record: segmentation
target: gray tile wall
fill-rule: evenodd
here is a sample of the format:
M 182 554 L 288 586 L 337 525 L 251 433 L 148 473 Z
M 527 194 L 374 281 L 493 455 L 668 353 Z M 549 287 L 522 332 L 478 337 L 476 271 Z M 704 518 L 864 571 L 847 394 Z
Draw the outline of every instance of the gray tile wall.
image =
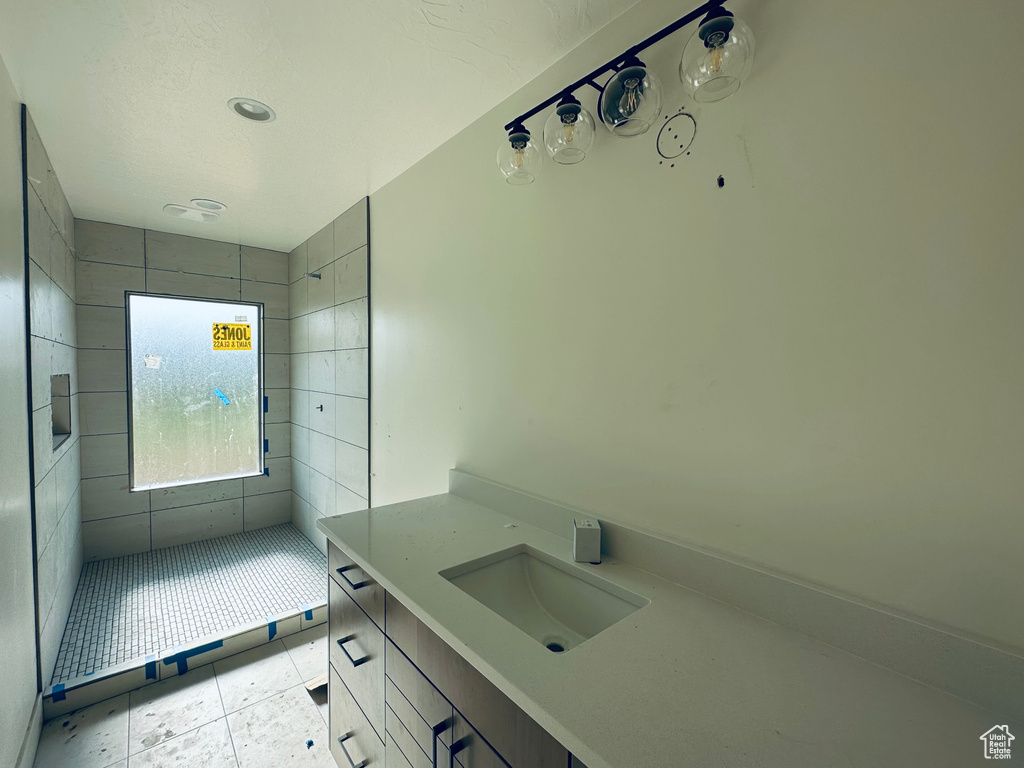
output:
M 30 116 L 27 125 L 29 248 L 30 317 L 35 488 L 36 552 L 42 669 L 45 680 L 53 668 L 82 567 L 80 468 L 80 415 L 81 402 L 76 344 L 76 277 L 73 216 Z M 70 374 L 72 435 L 54 451 L 52 437 L 50 375 Z
M 289 255 L 291 358 L 292 522 L 322 549 L 326 548 L 325 537 L 314 528 L 317 518 L 368 508 L 369 504 L 369 384 L 368 204 L 365 198 L 307 240 Z M 310 273 L 320 274 L 320 279 L 306 276 Z
M 233 244 L 90 221 L 79 220 L 75 228 L 78 262 L 78 333 L 82 440 L 82 534 L 86 561 L 137 553 L 287 522 L 291 517 L 290 420 L 289 371 L 290 356 L 288 258 L 286 254 Z M 265 388 L 269 406 L 265 420 L 269 451 L 265 457 L 270 476 L 231 480 L 153 491 L 129 493 L 124 291 L 128 290 L 203 298 L 264 302 Z

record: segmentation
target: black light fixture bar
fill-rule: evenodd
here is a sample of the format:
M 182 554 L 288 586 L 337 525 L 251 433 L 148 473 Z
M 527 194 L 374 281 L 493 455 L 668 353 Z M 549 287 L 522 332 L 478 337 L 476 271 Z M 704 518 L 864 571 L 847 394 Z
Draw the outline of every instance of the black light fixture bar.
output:
M 677 31 L 710 11 L 723 5 L 727 0 L 709 0 L 676 21 L 647 38 L 550 97 L 505 125 L 504 129 L 508 131 L 547 108 L 553 105 L 564 95 L 572 92 L 585 85 L 590 85 L 599 91 L 603 89 L 595 82 L 595 78 L 609 71 L 618 71 L 618 65 Z

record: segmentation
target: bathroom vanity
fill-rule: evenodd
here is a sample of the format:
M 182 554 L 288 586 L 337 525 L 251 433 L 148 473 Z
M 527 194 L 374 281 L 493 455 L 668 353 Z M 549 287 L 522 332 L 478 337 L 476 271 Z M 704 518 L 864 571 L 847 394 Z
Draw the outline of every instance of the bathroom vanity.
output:
M 981 759 L 979 736 L 996 723 L 1013 722 L 1013 703 L 998 708 L 971 702 L 925 683 L 812 637 L 814 617 L 828 616 L 828 627 L 847 622 L 850 637 L 874 620 L 866 614 L 848 622 L 847 603 L 814 604 L 798 630 L 661 576 L 674 551 L 647 537 L 638 548 L 617 526 L 605 526 L 611 552 L 599 566 L 572 562 L 571 511 L 481 480 L 471 494 L 461 486 L 450 493 L 319 520 L 329 542 L 330 732 L 334 755 L 341 768 L 381 765 L 397 768 L 533 768 L 665 766 L 923 765 L 963 767 Z M 769 588 L 757 580 L 758 599 L 778 605 L 792 582 Z M 741 576 L 731 570 L 717 572 L 740 599 L 742 578 L 767 579 L 763 571 Z M 894 659 L 901 642 L 898 627 L 877 640 Z M 918 659 L 928 658 L 930 641 L 919 640 Z M 1019 675 L 1019 668 L 1005 665 L 999 674 Z M 637 568 L 637 559 L 646 557 L 649 569 Z M 710 574 L 690 569 L 694 581 Z M 632 552 L 631 563 L 613 556 Z
M 573 764 L 569 752 L 333 544 L 329 546 L 330 733 L 332 753 L 341 768 L 372 764 L 403 768 L 500 768 L 505 765 L 563 768 Z

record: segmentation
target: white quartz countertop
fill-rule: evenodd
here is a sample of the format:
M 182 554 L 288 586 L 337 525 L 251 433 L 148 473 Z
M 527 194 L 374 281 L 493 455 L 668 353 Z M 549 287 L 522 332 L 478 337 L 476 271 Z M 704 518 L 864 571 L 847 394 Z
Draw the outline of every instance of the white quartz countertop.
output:
M 589 767 L 594 768 L 721 766 L 776 766 L 787 768 L 830 766 L 929 766 L 986 766 L 980 735 L 1003 719 L 974 705 L 624 563 L 608 560 L 597 566 L 573 564 L 649 599 L 650 604 L 566 653 L 556 655 L 440 576 L 439 571 L 523 543 L 571 563 L 571 541 L 454 495 L 445 494 L 320 520 L 317 528 Z

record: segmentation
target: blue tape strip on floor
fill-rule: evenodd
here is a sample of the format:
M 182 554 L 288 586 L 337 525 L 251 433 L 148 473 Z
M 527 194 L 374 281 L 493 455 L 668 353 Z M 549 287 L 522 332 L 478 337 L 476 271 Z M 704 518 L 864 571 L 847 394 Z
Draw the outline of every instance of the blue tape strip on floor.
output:
M 223 647 L 223 640 L 217 640 L 207 644 L 186 650 L 180 651 L 164 659 L 164 664 L 169 665 L 173 663 L 177 663 L 179 675 L 185 674 L 188 670 L 187 659 L 218 648 Z
M 270 616 L 267 617 L 268 623 L 268 640 L 273 640 L 277 632 L 277 624 L 275 620 Z
M 157 679 L 157 668 L 156 655 L 154 654 L 146 655 L 145 672 L 146 679 Z
M 64 693 L 65 685 L 60 683 L 53 686 L 51 692 L 51 696 L 54 703 L 66 700 L 66 694 Z
M 230 405 L 230 399 L 218 388 L 214 388 L 214 394 L 221 400 L 224 405 Z
M 311 621 L 313 618 L 313 609 L 307 604 L 303 604 L 305 605 L 300 606 L 300 610 L 304 612 L 305 619 Z

